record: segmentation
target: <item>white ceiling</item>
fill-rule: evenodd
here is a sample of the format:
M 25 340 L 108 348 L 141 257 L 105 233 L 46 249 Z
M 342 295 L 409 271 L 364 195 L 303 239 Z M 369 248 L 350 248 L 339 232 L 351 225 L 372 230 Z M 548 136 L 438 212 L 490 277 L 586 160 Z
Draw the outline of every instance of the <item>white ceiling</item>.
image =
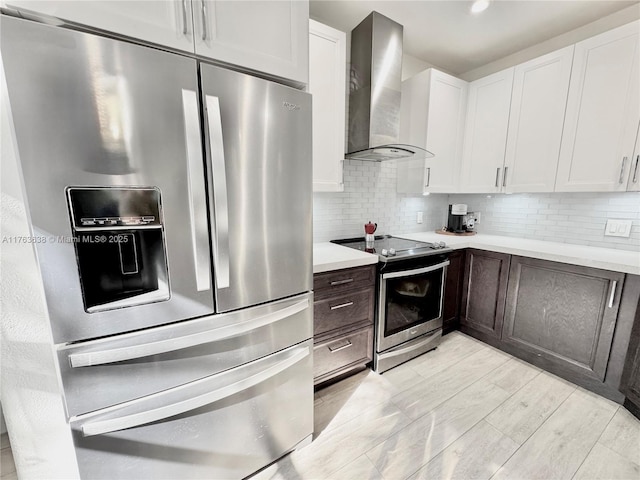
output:
M 640 1 L 592 0 L 575 1 L 571 0 L 493 0 L 486 11 L 478 15 L 471 14 L 469 10 L 472 2 L 464 0 L 395 0 L 377 1 L 355 0 L 310 0 L 310 17 L 342 31 L 349 32 L 374 9 L 404 26 L 404 52 L 453 74 L 459 75 L 599 19 L 620 10 L 634 5 L 640 9 Z

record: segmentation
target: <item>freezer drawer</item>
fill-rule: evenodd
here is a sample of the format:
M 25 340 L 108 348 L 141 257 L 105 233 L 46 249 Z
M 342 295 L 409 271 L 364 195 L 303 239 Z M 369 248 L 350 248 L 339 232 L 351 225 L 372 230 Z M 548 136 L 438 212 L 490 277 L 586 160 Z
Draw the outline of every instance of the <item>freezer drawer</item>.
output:
M 242 478 L 280 457 L 311 434 L 313 428 L 312 344 L 310 340 L 277 353 L 236 368 L 120 405 L 72 419 L 71 424 L 82 478 L 101 479 L 151 479 Z
M 312 337 L 312 294 L 305 294 L 265 305 L 230 313 L 205 317 L 62 348 L 58 352 L 66 403 L 69 416 L 83 414 L 199 379 L 266 356 Z

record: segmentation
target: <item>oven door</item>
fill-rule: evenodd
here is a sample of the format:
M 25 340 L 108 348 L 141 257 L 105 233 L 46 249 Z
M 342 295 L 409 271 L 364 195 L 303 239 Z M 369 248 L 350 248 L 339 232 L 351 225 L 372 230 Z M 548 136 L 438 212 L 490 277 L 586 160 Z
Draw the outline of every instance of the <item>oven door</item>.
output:
M 390 272 L 380 275 L 379 290 L 379 299 L 377 323 L 377 338 L 376 351 L 381 352 L 436 329 L 442 327 L 442 315 L 443 293 L 446 271 L 449 261 L 414 269 Z

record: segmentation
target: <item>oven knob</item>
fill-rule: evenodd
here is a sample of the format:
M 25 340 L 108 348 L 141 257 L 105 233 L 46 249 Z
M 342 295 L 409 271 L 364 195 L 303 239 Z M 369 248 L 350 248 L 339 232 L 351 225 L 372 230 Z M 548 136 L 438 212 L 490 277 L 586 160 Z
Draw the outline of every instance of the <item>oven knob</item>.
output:
M 381 252 L 381 255 L 386 257 L 387 255 L 388 257 L 388 252 L 386 248 L 385 250 L 384 247 Z
M 391 248 L 390 248 L 388 253 L 390 257 L 391 256 L 395 256 L 396 254 L 396 253 L 395 249 Z

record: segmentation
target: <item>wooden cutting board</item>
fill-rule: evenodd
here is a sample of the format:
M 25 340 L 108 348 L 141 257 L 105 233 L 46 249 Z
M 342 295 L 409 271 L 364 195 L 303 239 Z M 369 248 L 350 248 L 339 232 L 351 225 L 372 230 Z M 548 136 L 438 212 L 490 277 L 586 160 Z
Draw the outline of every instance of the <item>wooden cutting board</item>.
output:
M 477 232 L 473 231 L 474 232 L 456 233 L 443 230 L 436 230 L 435 233 L 444 235 L 457 236 L 471 236 L 476 235 Z

